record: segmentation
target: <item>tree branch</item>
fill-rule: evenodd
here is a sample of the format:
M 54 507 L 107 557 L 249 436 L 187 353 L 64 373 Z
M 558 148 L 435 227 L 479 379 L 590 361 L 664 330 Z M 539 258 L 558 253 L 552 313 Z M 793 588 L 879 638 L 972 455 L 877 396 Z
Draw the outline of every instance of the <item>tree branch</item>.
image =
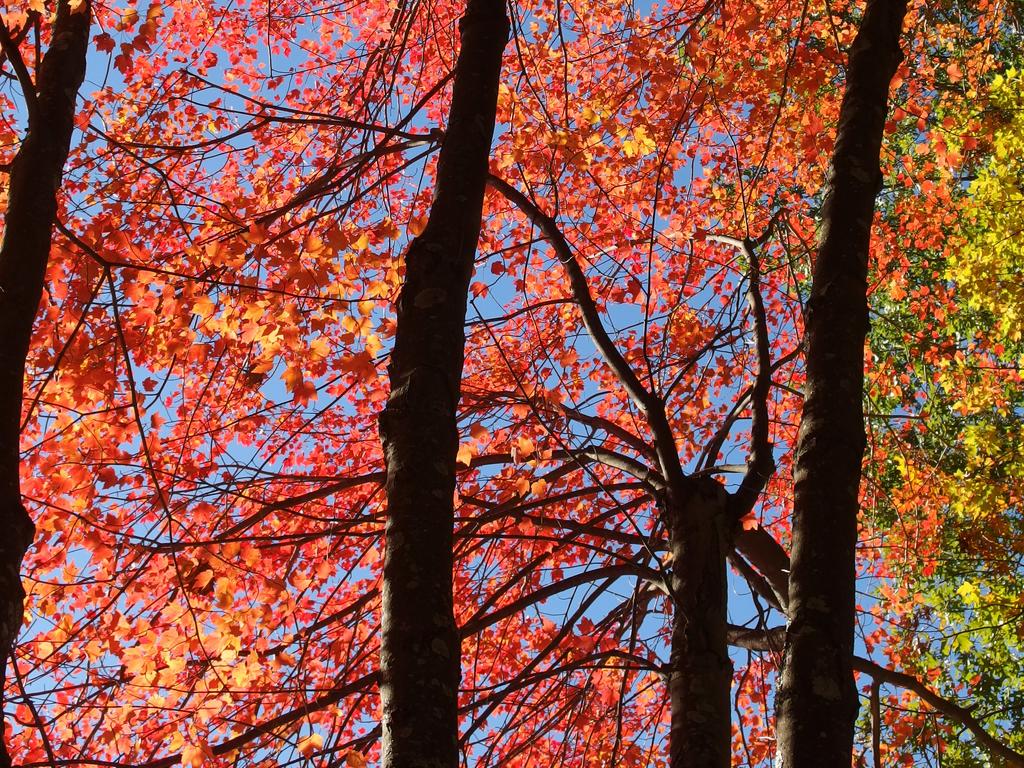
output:
M 789 577 L 790 561 L 787 553 L 770 533 L 762 526 L 751 529 L 743 529 L 738 532 L 735 539 L 735 549 L 765 577 L 775 596 L 775 600 L 784 612 L 788 612 L 789 598 Z M 771 600 L 771 596 L 765 595 L 766 599 Z
M 968 709 L 936 693 L 913 675 L 889 669 L 861 656 L 854 656 L 852 665 L 854 670 L 872 677 L 874 684 L 886 683 L 911 691 L 933 710 L 967 729 L 988 752 L 1012 768 L 1024 768 L 1024 756 L 987 732 L 983 725 Z M 776 651 L 781 647 L 786 631 L 785 627 L 777 627 L 766 630 L 756 630 L 730 626 L 730 643 L 751 650 Z
M 489 175 L 488 184 L 499 192 L 539 227 L 551 244 L 568 277 L 572 294 L 580 310 L 586 328 L 595 346 L 645 417 L 652 431 L 656 450 L 666 484 L 680 498 L 685 495 L 684 486 L 685 474 L 680 463 L 674 437 L 666 415 L 664 403 L 660 397 L 646 389 L 608 334 L 601 320 L 600 313 L 592 296 L 584 273 L 574 255 L 571 247 L 554 219 L 542 212 L 536 204 L 513 186 L 498 177 Z
M 657 571 L 637 563 L 623 563 L 586 570 L 540 588 L 483 616 L 473 616 L 462 625 L 460 631 L 461 637 L 468 637 L 513 615 L 536 603 L 541 602 L 559 593 L 577 586 L 606 578 L 633 576 L 646 580 L 663 592 L 667 591 L 661 575 Z
M 754 325 L 757 355 L 757 373 L 750 391 L 751 419 L 751 448 L 747 464 L 747 470 L 737 490 L 730 494 L 730 515 L 735 522 L 747 515 L 753 508 L 775 470 L 775 465 L 770 441 L 768 403 L 772 382 L 772 366 L 766 312 L 760 289 L 760 262 L 755 250 L 755 241 L 749 238 L 740 239 L 710 234 L 707 239 L 737 247 L 743 252 L 748 262 L 748 298 Z M 766 240 L 774 226 L 774 219 L 765 233 L 759 238 L 758 243 Z
M 37 125 L 40 111 L 38 97 L 35 84 L 21 54 L 17 43 L 11 36 L 5 22 L 0 21 L 0 48 L 11 63 L 23 92 L 28 116 L 28 126 L 30 131 Z
M 1024 756 L 988 733 L 982 723 L 971 714 L 969 710 L 952 701 L 937 694 L 914 676 L 889 669 L 867 659 L 855 656 L 853 660 L 853 669 L 871 676 L 875 681 L 894 685 L 913 692 L 932 709 L 967 729 L 991 755 L 1000 759 L 1013 768 L 1024 768 Z

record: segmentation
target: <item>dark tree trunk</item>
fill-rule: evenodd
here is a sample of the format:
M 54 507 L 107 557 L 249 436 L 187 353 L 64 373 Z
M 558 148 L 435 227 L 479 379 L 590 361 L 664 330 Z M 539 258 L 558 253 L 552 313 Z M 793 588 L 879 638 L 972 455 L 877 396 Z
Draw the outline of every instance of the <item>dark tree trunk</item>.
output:
M 865 439 L 862 410 L 864 345 L 868 324 L 866 292 L 869 246 L 875 199 L 881 184 L 879 160 L 890 83 L 902 58 L 899 45 L 906 0 L 869 0 L 851 51 L 815 265 L 806 326 L 806 392 L 795 461 L 792 566 L 789 591 L 790 615 L 777 708 L 779 754 L 784 768 L 850 767 L 858 701 L 852 671 L 855 606 L 855 551 L 857 540 L 858 496 Z
M 504 0 L 470 0 L 461 25 L 461 49 L 456 66 L 449 122 L 440 152 L 435 197 L 424 232 L 409 245 L 405 281 L 397 307 L 397 334 L 390 367 L 391 394 L 379 421 L 386 460 L 388 508 L 382 606 L 381 693 L 384 768 L 455 768 L 458 764 L 457 696 L 461 670 L 460 643 L 453 613 L 452 587 L 455 468 L 458 440 L 456 417 L 464 355 L 464 325 L 468 291 L 479 234 L 502 58 L 509 32 Z
M 7 662 L 22 622 L 24 593 L 20 577 L 21 562 L 34 537 L 34 526 L 21 501 L 19 468 L 20 460 L 19 440 L 25 366 L 34 321 L 41 299 L 57 206 L 57 195 L 72 136 L 77 93 L 84 77 L 91 11 L 87 1 L 72 14 L 66 0 L 58 3 L 52 41 L 39 67 L 34 87 L 7 29 L 2 30 L 4 52 L 19 73 L 25 95 L 28 118 L 28 131 L 9 169 L 8 203 L 0 259 L 0 602 L 0 691 L 4 682 Z M 12 764 L 5 746 L 0 746 L 0 768 L 6 768 Z
M 718 482 L 706 477 L 686 480 L 687 496 L 681 505 L 668 504 L 672 560 L 672 589 L 675 605 L 671 650 L 669 687 L 671 706 L 670 768 L 728 768 L 731 764 L 731 688 L 733 668 L 728 654 L 726 557 L 731 551 L 727 493 Z

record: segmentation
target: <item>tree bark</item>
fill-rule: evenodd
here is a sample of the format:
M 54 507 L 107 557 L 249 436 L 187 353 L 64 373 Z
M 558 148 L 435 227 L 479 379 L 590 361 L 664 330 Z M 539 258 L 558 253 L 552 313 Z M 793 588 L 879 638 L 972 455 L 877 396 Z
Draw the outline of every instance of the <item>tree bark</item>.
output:
M 6 26 L 1 32 L 4 53 L 17 71 L 25 96 L 29 127 L 9 170 L 8 201 L 2 245 L 0 249 L 0 602 L 0 692 L 4 685 L 7 662 L 22 623 L 24 594 L 20 576 L 22 560 L 35 535 L 33 522 L 22 504 L 20 488 L 20 431 L 25 367 L 34 321 L 40 304 L 57 209 L 57 197 L 73 131 L 77 92 L 84 78 L 90 21 L 89 0 L 72 11 L 67 0 L 58 2 L 51 43 L 39 67 L 34 85 Z M 0 737 L 0 768 L 12 765 L 4 740 Z
M 855 611 L 855 562 L 861 469 L 865 440 L 862 403 L 864 342 L 868 328 L 866 288 L 870 235 L 876 197 L 882 183 L 879 161 L 890 83 L 902 58 L 899 45 L 906 0 L 869 0 L 852 46 L 815 263 L 806 326 L 806 392 L 795 458 L 792 566 L 789 585 L 790 614 L 777 707 L 777 724 L 780 764 L 788 768 L 850 765 L 858 700 L 852 672 Z
M 670 743 L 670 768 L 728 768 L 731 764 L 731 689 L 733 669 L 728 653 L 727 610 L 727 556 L 731 550 L 728 494 L 718 481 L 705 477 L 686 480 L 688 494 L 682 504 L 668 503 L 672 571 L 671 588 L 675 604 L 669 672 L 669 688 L 671 708 Z
M 452 586 L 455 467 L 458 442 L 456 415 L 464 357 L 464 327 L 468 290 L 479 235 L 502 57 L 509 33 L 504 0 L 470 0 L 461 23 L 461 49 L 456 65 L 449 121 L 440 152 L 434 200 L 424 232 L 411 243 L 406 259 L 405 280 L 398 303 L 396 340 L 389 370 L 391 394 L 379 421 L 387 468 L 386 488 L 388 501 L 382 607 L 381 689 L 382 705 L 383 768 L 454 768 L 459 765 L 457 715 L 457 697 L 461 671 L 460 642 L 453 612 Z

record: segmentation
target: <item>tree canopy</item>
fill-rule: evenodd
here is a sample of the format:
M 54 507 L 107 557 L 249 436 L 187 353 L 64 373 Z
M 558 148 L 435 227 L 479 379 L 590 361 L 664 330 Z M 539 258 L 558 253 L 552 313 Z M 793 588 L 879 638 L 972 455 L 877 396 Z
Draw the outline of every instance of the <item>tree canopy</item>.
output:
M 0 539 L 3 646 L 13 643 L 2 693 L 10 762 L 24 766 L 415 766 L 606 766 L 775 766 L 818 712 L 854 765 L 1024 766 L 1024 389 L 1021 6 L 1017 0 L 666 0 L 493 0 L 231 1 L 5 0 L 0 31 L 0 153 L 5 248 L 0 254 Z M 39 291 L 21 294 L 35 268 Z

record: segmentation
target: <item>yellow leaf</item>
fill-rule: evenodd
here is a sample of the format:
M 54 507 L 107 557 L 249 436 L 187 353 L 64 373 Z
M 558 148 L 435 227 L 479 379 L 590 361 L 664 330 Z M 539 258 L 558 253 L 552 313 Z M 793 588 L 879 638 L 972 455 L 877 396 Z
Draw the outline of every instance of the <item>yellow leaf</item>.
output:
M 243 314 L 243 319 L 251 321 L 260 320 L 264 315 L 266 309 L 258 303 L 252 303 L 247 306 Z
M 186 744 L 182 747 L 181 754 L 181 763 L 192 768 L 201 768 L 207 757 L 213 757 L 207 744 Z
M 130 9 L 122 14 L 120 20 L 121 28 L 124 29 L 130 27 L 136 23 L 139 17 L 138 11 L 134 9 Z
M 323 359 L 327 358 L 330 352 L 330 346 L 327 340 L 323 337 L 317 337 L 310 342 L 310 354 L 313 359 Z
M 319 734 L 314 733 L 299 741 L 297 747 L 298 751 L 305 757 L 310 757 L 316 751 L 322 748 L 323 744 L 323 739 Z
M 519 455 L 520 459 L 526 459 L 535 452 L 535 445 L 531 439 L 527 437 L 520 437 L 517 442 L 517 446 L 519 450 Z
M 471 463 L 474 452 L 473 447 L 469 444 L 461 444 L 456 459 L 457 463 L 461 464 L 468 467 Z
M 957 594 L 963 599 L 966 604 L 971 605 L 976 605 L 979 601 L 979 596 L 977 588 L 970 582 L 965 581 L 957 590 Z
M 207 296 L 200 296 L 194 303 L 191 314 L 199 316 L 204 321 L 214 314 L 215 306 L 212 300 Z
M 623 150 L 627 157 L 644 156 L 655 150 L 657 145 L 648 135 L 644 126 L 638 126 L 633 131 L 631 137 L 623 142 Z
M 227 577 L 218 577 L 214 583 L 214 589 L 217 602 L 221 608 L 229 608 L 233 602 L 233 594 L 234 590 L 232 580 Z

